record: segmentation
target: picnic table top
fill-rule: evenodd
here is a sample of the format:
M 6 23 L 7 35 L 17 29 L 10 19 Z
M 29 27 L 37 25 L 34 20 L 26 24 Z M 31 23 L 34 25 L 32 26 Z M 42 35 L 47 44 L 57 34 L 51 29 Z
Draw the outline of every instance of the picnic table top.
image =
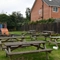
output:
M 3 44 L 6 46 L 10 46 L 19 45 L 30 44 L 42 44 L 40 43 L 44 44 L 46 42 L 44 41 L 28 41 L 30 42 L 27 41 L 25 42 L 15 42 L 11 43 L 13 42 L 7 42 Z
M 42 32 L 52 33 L 55 31 L 44 31 Z
M 9 37 L 0 37 L 0 39 L 12 38 L 20 38 L 24 36 L 11 36 Z
M 42 31 L 41 35 L 45 36 L 49 36 L 50 34 L 46 32 L 47 33 L 43 33 Z
M 60 36 L 50 36 L 50 38 L 60 38 Z

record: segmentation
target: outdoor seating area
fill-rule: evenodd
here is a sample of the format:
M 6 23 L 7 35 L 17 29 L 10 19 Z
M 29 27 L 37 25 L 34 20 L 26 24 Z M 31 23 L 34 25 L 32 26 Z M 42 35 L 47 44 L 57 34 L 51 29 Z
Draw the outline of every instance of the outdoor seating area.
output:
M 38 53 L 40 54 L 40 53 L 43 53 L 42 55 L 45 53 L 44 58 L 45 60 L 51 60 L 50 55 L 55 50 L 53 49 L 54 44 L 56 47 L 58 47 L 59 50 L 59 45 L 60 44 L 59 41 L 56 41 L 60 39 L 60 36 L 52 36 L 50 35 L 48 36 L 48 33 L 47 32 L 44 32 L 44 33 L 41 32 L 36 32 L 33 34 L 33 32 L 31 34 L 27 34 L 27 31 L 26 32 L 22 32 L 21 34 L 17 36 L 15 35 L 15 36 L 10 36 L 10 37 L 0 37 L 0 42 L 2 43 L 0 44 L 0 48 L 3 48 L 0 50 L 5 51 L 5 57 L 11 60 L 13 60 L 13 58 L 12 58 L 13 56 L 18 56 L 18 55 L 29 55 L 29 54 L 37 54 Z M 53 45 L 52 48 L 49 47 L 49 48 L 47 46 L 50 46 L 52 42 L 52 45 Z M 47 34 L 45 37 L 43 34 Z M 18 49 L 21 49 L 21 51 L 18 50 Z M 14 57 L 14 60 L 15 60 L 16 57 Z M 41 59 L 43 59 L 43 55 Z M 34 58 L 32 57 L 33 59 L 32 60 L 34 60 Z M 30 51 L 29 48 L 31 48 Z M 18 57 L 18 60 L 19 60 L 19 57 Z M 32 49 L 31 47 L 33 47 Z M 23 51 L 22 49 L 24 49 Z M 21 60 L 23 60 L 22 58 Z M 17 51 L 14 51 L 17 50 Z M 27 57 L 28 60 L 28 57 Z M 27 49 L 26 48 L 27 48 Z M 25 50 L 26 49 L 26 50 Z M 41 56 L 41 55 L 40 55 Z M 40 58 L 39 59 L 40 59 Z
M 1 0 L 0 7 L 0 60 L 60 60 L 60 0 Z

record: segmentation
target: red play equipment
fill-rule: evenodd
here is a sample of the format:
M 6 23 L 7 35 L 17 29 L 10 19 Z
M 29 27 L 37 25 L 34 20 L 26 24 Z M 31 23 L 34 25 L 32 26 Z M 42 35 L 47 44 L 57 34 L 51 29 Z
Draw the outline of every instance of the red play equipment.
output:
M 6 28 L 1 28 L 1 31 L 2 35 L 9 35 L 8 29 Z
M 8 32 L 7 25 L 5 24 L 0 24 L 0 35 L 7 35 L 8 37 L 9 34 L 9 30 Z

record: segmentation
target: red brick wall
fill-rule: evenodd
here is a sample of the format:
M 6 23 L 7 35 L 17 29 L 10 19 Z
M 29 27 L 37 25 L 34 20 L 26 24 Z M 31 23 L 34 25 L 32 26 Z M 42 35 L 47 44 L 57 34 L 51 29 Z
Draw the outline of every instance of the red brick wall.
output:
M 43 19 L 46 19 L 51 18 L 51 7 L 49 7 L 45 2 L 44 4 L 44 8 Z
M 41 0 L 37 0 L 31 12 L 31 21 L 32 21 L 40 20 L 38 19 L 42 17 L 39 15 L 39 11 L 42 7 L 42 3 Z
M 49 6 L 45 3 L 44 4 L 44 19 L 53 18 L 60 18 L 60 8 L 58 8 L 58 12 L 53 12 L 53 7 Z
M 40 0 L 36 0 L 36 2 L 31 12 L 31 21 L 36 21 L 42 19 L 41 16 L 42 18 L 42 11 L 40 11 L 40 15 L 39 12 L 39 10 L 43 10 L 42 9 L 42 1 Z M 59 7 L 58 12 L 53 12 L 52 7 L 48 6 L 44 1 L 44 8 L 43 12 L 44 10 L 43 15 L 43 19 L 54 18 L 60 18 L 60 9 Z
M 58 8 L 58 12 L 53 12 L 53 9 L 52 12 L 52 18 L 60 18 L 60 8 Z

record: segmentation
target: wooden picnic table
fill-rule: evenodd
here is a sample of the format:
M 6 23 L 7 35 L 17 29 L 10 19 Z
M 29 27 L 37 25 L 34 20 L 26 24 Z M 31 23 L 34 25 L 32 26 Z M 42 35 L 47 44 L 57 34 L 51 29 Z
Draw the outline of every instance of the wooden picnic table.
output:
M 11 57 L 13 55 L 22 54 L 37 53 L 42 52 L 46 52 L 46 60 L 50 59 L 49 58 L 48 53 L 52 51 L 52 49 L 47 49 L 45 43 L 45 41 L 27 41 L 29 42 L 25 41 L 27 42 L 15 42 L 11 43 L 13 42 L 7 42 L 3 44 L 7 47 L 5 49 L 6 53 L 6 57 L 7 55 Z M 26 51 L 14 52 L 11 51 L 17 48 L 26 47 L 28 46 L 33 46 L 37 47 L 37 50 Z M 11 58 L 9 59 L 13 60 Z M 17 47 L 16 48 L 16 46 L 17 46 Z
M 7 47 L 5 49 L 6 53 L 6 57 L 7 55 L 11 57 L 12 56 L 14 55 L 23 54 L 27 54 L 31 53 L 32 54 L 33 53 L 46 52 L 46 60 L 50 59 L 49 58 L 48 53 L 52 51 L 52 49 L 46 49 L 45 41 L 27 41 L 29 42 L 25 41 L 27 42 L 15 42 L 11 43 L 13 42 L 7 42 L 3 44 Z M 11 51 L 17 48 L 26 47 L 28 46 L 33 46 L 37 47 L 37 50 L 26 51 L 14 52 Z M 11 58 L 9 59 L 13 60 Z M 16 48 L 16 46 L 17 46 L 17 47 Z
M 40 36 L 40 34 L 36 33 L 35 34 L 31 34 L 30 39 L 31 37 L 31 41 L 36 40 L 37 40 L 38 36 Z
M 5 37 L 0 37 L 0 47 L 2 51 L 2 48 L 4 48 L 3 44 L 3 43 L 8 42 L 13 42 L 22 41 L 20 42 L 24 41 L 25 37 L 26 36 L 12 36 L 8 37 L 9 36 Z M 3 46 L 3 47 L 2 47 L 2 46 Z
M 29 34 L 35 34 L 36 32 L 36 30 L 30 30 L 26 33 Z
M 3 44 L 7 47 L 7 49 L 10 53 L 12 49 L 12 46 L 14 49 L 16 45 L 18 49 L 18 47 L 29 46 L 34 46 L 38 48 L 36 49 L 42 48 L 40 49 L 45 49 L 46 48 L 45 43 L 45 41 L 31 41 L 27 42 L 15 42 L 11 43 L 13 42 L 7 42 Z M 42 46 L 41 47 L 41 45 L 42 45 Z
M 58 44 L 60 44 L 60 36 L 50 36 L 50 38 L 49 42 L 55 44 L 58 48 Z
M 42 31 L 45 33 L 49 33 L 50 35 L 54 34 L 54 31 Z
M 47 41 L 47 37 L 51 35 L 48 33 L 41 33 L 41 35 L 45 37 L 45 41 Z
M 0 37 L 0 41 L 3 42 L 8 42 L 10 40 L 11 42 L 14 38 L 16 41 L 21 41 L 22 40 L 23 42 L 24 36 L 11 36 L 9 37 Z

